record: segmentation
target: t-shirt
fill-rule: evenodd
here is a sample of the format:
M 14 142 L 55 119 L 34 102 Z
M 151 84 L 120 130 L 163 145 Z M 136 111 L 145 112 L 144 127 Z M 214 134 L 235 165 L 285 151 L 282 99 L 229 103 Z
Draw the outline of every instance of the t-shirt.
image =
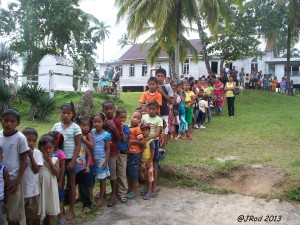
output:
M 169 114 L 168 102 L 163 96 L 162 99 L 162 104 L 160 108 L 160 115 L 163 116 L 168 116 Z M 169 96 L 171 98 L 173 98 L 173 93 L 172 89 L 170 85 L 166 85 L 162 84 L 164 85 L 159 85 L 159 87 L 163 90 L 165 94 Z
M 121 139 L 118 143 L 118 146 L 117 148 L 120 152 L 120 150 L 123 151 L 127 151 L 128 147 L 128 143 L 130 134 L 130 130 L 128 125 L 124 124 L 123 127 L 123 135 L 125 135 L 126 139 L 126 140 L 124 143 Z
M 4 171 L 6 168 L 4 166 L 0 165 L 0 201 L 3 201 L 5 196 L 4 195 L 5 180 L 4 179 Z
M 82 141 L 81 140 L 81 144 L 79 153 L 77 159 L 76 157 L 76 162 L 74 166 L 74 173 L 78 173 L 80 171 L 84 170 L 86 167 L 87 162 L 86 159 L 86 144 Z
M 199 108 L 202 112 L 206 112 L 205 109 L 206 108 L 208 108 L 208 104 L 207 101 L 206 101 L 202 99 L 201 99 L 198 104 Z
M 193 96 L 195 96 L 194 92 L 192 91 L 187 91 L 189 92 L 184 92 L 185 96 L 185 101 L 191 101 Z M 191 104 L 192 103 L 185 103 L 185 106 L 186 108 L 190 108 Z
M 73 157 L 75 148 L 75 136 L 83 134 L 82 133 L 81 129 L 76 123 L 72 122 L 72 123 L 69 127 L 65 128 L 64 129 L 61 122 L 57 123 L 53 126 L 52 131 L 57 131 L 64 135 L 64 148 L 63 150 L 65 154 L 67 159 L 71 159 Z
M 139 126 L 134 126 L 136 127 L 130 127 L 130 139 L 128 140 L 141 140 L 143 139 L 143 135 L 141 130 Z M 134 144 L 130 144 L 129 142 L 128 153 L 133 154 L 137 154 L 141 153 L 141 149 L 140 145 Z
M 214 101 L 216 102 L 216 106 L 218 107 L 223 105 L 223 99 L 222 98 L 218 98 Z
M 0 131 L 0 147 L 2 147 L 2 153 L 3 157 L 2 164 L 6 167 L 8 171 L 10 176 L 10 180 L 15 180 L 17 177 L 19 172 L 20 164 L 20 155 L 27 152 L 29 148 L 27 144 L 27 140 L 25 136 L 20 132 L 19 131 L 13 135 L 8 137 L 4 137 L 3 131 L 4 130 Z
M 55 157 L 56 157 L 60 160 L 65 160 L 66 158 L 66 157 L 65 153 L 61 150 L 56 150 L 58 151 L 54 151 L 52 156 Z
M 139 103 L 143 104 L 147 104 L 151 101 L 153 100 L 157 101 L 158 105 L 161 106 L 162 106 L 162 96 L 157 90 L 155 93 L 151 93 L 148 91 L 142 94 L 140 98 Z
M 226 91 L 226 97 L 234 97 L 233 91 L 231 89 L 230 91 Z M 233 81 L 232 83 L 228 82 L 226 84 L 226 88 L 233 88 L 233 87 L 235 83 Z
M 39 173 L 37 173 L 35 174 L 32 169 L 32 166 L 31 161 L 29 157 L 27 157 L 27 161 L 28 165 L 26 169 L 22 178 L 22 182 L 23 188 L 24 198 L 27 198 L 39 195 Z M 33 152 L 33 157 L 38 166 L 43 166 L 43 158 L 42 154 L 38 149 L 34 149 Z
M 154 117 L 150 117 L 149 114 L 147 114 L 142 116 L 142 122 L 145 122 L 150 124 L 150 135 L 152 135 L 156 133 L 157 126 L 158 127 L 164 128 L 163 127 L 163 119 L 159 116 Z M 155 138 L 155 140 L 159 139 L 157 138 L 159 137 Z
M 145 148 L 142 154 L 142 161 L 146 162 L 150 160 L 151 155 L 151 151 L 154 151 L 155 149 L 155 144 L 153 140 L 151 139 L 147 141 L 145 145 Z
M 109 126 L 106 125 L 104 128 L 107 132 L 111 134 L 111 139 L 110 152 L 110 156 L 117 156 L 118 152 L 117 151 L 117 146 L 119 141 L 116 137 L 113 131 L 113 128 Z M 118 131 L 121 136 L 123 135 L 122 125 L 119 119 L 115 117 L 114 116 L 113 121 Z
M 93 155 L 94 159 L 102 159 L 106 158 L 106 156 L 105 141 L 111 139 L 111 134 L 106 131 L 104 131 L 98 134 L 96 132 L 96 128 L 92 129 L 91 133 L 93 137 L 94 143 L 94 148 Z

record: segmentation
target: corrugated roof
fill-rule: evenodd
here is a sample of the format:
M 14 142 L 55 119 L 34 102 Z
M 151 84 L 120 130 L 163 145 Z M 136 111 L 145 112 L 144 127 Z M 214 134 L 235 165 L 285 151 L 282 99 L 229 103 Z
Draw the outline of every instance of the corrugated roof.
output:
M 119 59 L 120 61 L 139 60 L 145 60 L 147 57 L 148 51 L 151 46 L 151 43 L 147 44 L 146 44 L 142 50 L 141 46 L 142 48 L 142 44 L 135 44 L 130 47 Z M 202 45 L 200 43 L 200 39 L 193 39 L 188 41 L 190 41 L 190 42 L 195 48 L 199 53 L 202 49 Z M 159 58 L 168 58 L 168 57 L 164 51 L 162 51 L 159 56 Z

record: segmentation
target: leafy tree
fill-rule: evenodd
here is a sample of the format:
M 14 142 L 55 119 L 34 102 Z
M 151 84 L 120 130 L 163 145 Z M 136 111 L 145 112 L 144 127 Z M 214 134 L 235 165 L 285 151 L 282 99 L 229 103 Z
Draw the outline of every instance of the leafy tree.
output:
M 2 42 L 1 44 L 0 42 L 0 67 L 1 69 L 0 74 L 0 78 L 2 75 L 2 78 L 9 77 L 10 77 L 10 73 L 11 67 L 13 64 L 17 63 L 17 58 L 16 53 L 9 48 L 7 44 Z
M 130 39 L 127 33 L 124 33 L 118 41 L 118 45 L 121 45 L 121 48 L 123 48 L 127 45 L 131 45 L 135 43 L 131 40 Z

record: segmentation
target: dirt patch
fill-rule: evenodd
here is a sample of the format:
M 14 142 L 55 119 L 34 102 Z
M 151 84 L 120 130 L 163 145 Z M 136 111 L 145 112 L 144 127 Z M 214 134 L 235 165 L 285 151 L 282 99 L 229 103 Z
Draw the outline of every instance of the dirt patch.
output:
M 270 166 L 264 166 L 260 164 L 253 164 L 255 165 L 248 166 L 244 168 L 233 171 L 228 177 L 218 177 L 213 180 L 212 184 L 218 187 L 227 188 L 239 194 L 254 196 L 265 195 L 277 195 L 281 193 L 283 188 L 282 188 L 286 175 L 281 169 L 276 167 Z

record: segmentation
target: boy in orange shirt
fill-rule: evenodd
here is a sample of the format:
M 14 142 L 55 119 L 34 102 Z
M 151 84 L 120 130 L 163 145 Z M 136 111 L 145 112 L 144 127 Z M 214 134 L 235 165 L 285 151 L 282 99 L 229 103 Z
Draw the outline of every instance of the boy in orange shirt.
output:
M 162 96 L 158 91 L 158 81 L 156 77 L 150 77 L 147 84 L 149 89 L 148 91 L 144 92 L 140 98 L 139 102 L 141 105 L 146 104 L 153 100 L 157 101 L 160 107 L 162 104 Z M 160 113 L 159 110 L 158 113 Z
M 130 134 L 128 150 L 127 168 L 128 180 L 128 193 L 124 196 L 128 199 L 132 199 L 136 197 L 136 194 L 135 194 L 137 186 L 139 175 L 139 170 L 141 158 L 141 149 L 144 145 L 144 139 L 140 126 L 142 115 L 140 112 L 136 111 L 132 113 L 131 119 Z

